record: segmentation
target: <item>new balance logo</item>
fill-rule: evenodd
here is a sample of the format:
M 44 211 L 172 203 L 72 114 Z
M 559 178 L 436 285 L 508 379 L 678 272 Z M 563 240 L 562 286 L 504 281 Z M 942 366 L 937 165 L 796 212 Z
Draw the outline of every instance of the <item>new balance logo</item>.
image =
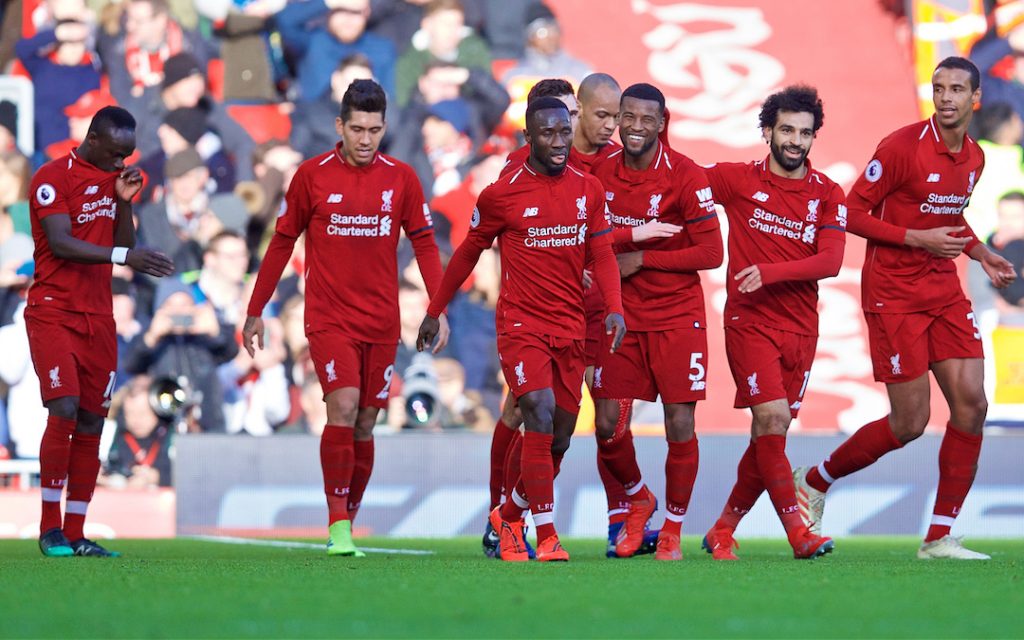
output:
M 610 191 L 606 191 L 605 197 L 606 196 L 606 201 L 610 202 L 614 200 L 615 195 L 614 193 Z
M 90 186 L 85 189 L 84 195 L 94 195 L 98 193 L 98 186 L 96 185 L 92 185 L 94 186 Z
M 325 370 L 327 377 L 327 382 L 331 382 L 336 381 L 337 377 L 335 369 L 335 360 L 333 359 L 325 365 Z
M 757 380 L 757 372 L 755 372 L 747 377 L 747 381 L 749 388 L 749 395 L 754 396 L 759 395 L 760 391 Z
M 890 361 L 892 373 L 892 375 L 902 375 L 902 372 L 900 360 L 900 354 L 898 353 L 890 357 Z
M 706 381 L 693 381 L 691 384 L 691 391 L 704 391 L 706 388 Z
M 342 202 L 343 198 L 343 194 L 337 193 L 333 193 L 328 196 L 327 200 L 327 204 L 338 204 Z
M 59 366 L 54 366 L 49 372 L 50 385 L 52 389 L 60 388 L 62 385 L 59 375 Z
M 762 203 L 766 202 L 769 198 L 769 195 L 761 191 L 757 191 L 752 197 L 752 199 L 756 200 Z
M 525 375 L 524 368 L 524 361 L 520 361 L 516 366 L 514 371 L 517 377 L 517 385 L 521 386 L 525 384 L 527 380 Z
M 524 209 L 523 218 L 531 217 L 535 217 L 539 215 L 539 207 L 528 207 Z
M 941 177 L 939 173 L 930 173 L 928 177 L 927 178 L 926 182 L 930 183 L 934 183 L 939 182 Z
M 696 191 L 695 193 L 699 201 L 699 206 L 708 211 L 709 213 L 714 211 L 714 203 L 712 190 L 709 186 Z

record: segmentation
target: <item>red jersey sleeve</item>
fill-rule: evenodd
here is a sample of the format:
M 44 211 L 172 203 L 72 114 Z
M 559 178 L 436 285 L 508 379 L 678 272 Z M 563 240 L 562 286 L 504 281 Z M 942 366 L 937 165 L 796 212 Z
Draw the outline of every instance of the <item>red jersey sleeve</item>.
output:
M 643 252 L 643 267 L 656 270 L 686 272 L 715 268 L 721 265 L 724 255 L 722 237 L 713 194 L 714 190 L 704 169 L 694 164 L 687 168 L 684 174 L 681 166 L 676 172 L 685 195 L 682 204 L 684 212 L 685 231 L 693 245 L 682 249 L 663 251 L 652 250 Z
M 906 229 L 882 220 L 873 213 L 878 204 L 901 186 L 908 176 L 910 154 L 898 151 L 898 142 L 892 135 L 881 141 L 873 157 L 851 190 L 847 200 L 849 216 L 848 223 L 848 231 L 871 240 L 894 245 L 904 245 Z
M 624 314 L 621 298 L 621 282 L 616 259 L 612 250 L 612 230 L 608 220 L 608 214 L 603 188 L 598 180 L 588 175 L 588 218 L 587 263 L 592 264 L 594 279 L 600 292 L 607 313 Z
M 491 247 L 495 239 L 503 230 L 505 226 L 504 212 L 492 188 L 488 186 L 480 195 L 470 221 L 470 229 L 465 239 L 456 250 L 449 262 L 437 291 L 431 298 L 426 314 L 436 318 L 443 312 L 460 286 L 472 272 L 482 252 Z
M 284 209 L 279 216 L 276 223 L 276 232 L 292 238 L 298 238 L 307 228 L 313 213 L 309 180 L 309 170 L 304 171 L 305 167 L 300 167 L 293 179 L 286 194 Z
M 818 228 L 815 254 L 803 259 L 757 265 L 760 269 L 763 284 L 768 285 L 783 281 L 806 280 L 818 280 L 837 275 L 841 267 L 845 244 L 845 231 L 848 217 L 846 204 L 841 188 L 834 185 L 825 203 L 823 214 Z
M 428 293 L 432 296 L 436 294 L 442 278 L 442 270 L 439 253 L 435 239 L 430 211 L 423 195 L 422 188 L 417 178 L 411 170 L 404 171 L 405 185 L 403 189 L 402 214 L 402 226 L 412 245 L 420 272 L 423 277 Z
M 66 199 L 66 187 L 64 177 L 67 173 L 56 170 L 56 164 L 51 163 L 35 175 L 31 183 L 31 206 L 40 220 L 48 216 L 56 214 L 65 214 L 70 215 L 70 209 Z
M 733 195 L 732 185 L 735 181 L 730 179 L 726 174 L 728 169 L 727 165 L 719 164 L 713 164 L 703 168 L 713 192 L 717 197 L 719 202 L 727 202 L 732 199 Z

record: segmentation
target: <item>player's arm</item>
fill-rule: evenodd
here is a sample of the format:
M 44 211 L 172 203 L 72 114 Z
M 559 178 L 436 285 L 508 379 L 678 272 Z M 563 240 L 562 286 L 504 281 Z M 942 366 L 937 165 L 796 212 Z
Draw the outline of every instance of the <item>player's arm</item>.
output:
M 613 228 L 612 235 L 612 241 L 614 245 L 643 242 L 648 240 L 671 237 L 683 230 L 681 226 L 656 220 L 650 220 L 636 227 L 621 227 Z
M 59 259 L 80 263 L 93 264 L 113 263 L 124 264 L 139 272 L 156 277 L 168 276 L 174 272 L 173 261 L 161 252 L 142 248 L 130 248 L 122 246 L 113 247 L 95 244 L 73 237 L 70 216 L 66 213 L 56 213 L 40 218 L 41 224 L 47 238 L 47 242 L 53 255 Z
M 692 245 L 683 249 L 671 250 L 650 250 L 641 252 L 641 268 L 677 272 L 692 272 L 700 270 L 716 268 L 722 264 L 724 253 L 722 237 L 714 200 L 710 199 L 700 200 L 697 193 L 708 193 L 704 190 L 709 188 L 707 182 L 693 183 L 693 188 L 685 188 L 684 193 L 693 193 L 684 202 L 685 229 L 690 238 Z
M 416 176 L 410 170 L 403 193 L 405 196 L 403 204 L 403 228 L 412 245 L 419 269 L 430 297 L 434 297 L 438 291 L 443 275 L 439 252 L 435 238 L 429 208 L 424 199 L 422 189 Z M 447 345 L 450 333 L 445 313 L 439 315 L 439 328 L 436 342 L 432 351 L 437 354 Z
M 590 199 L 588 215 L 588 230 L 586 251 L 588 260 L 593 266 L 593 279 L 598 285 L 606 310 L 605 325 L 606 333 L 613 336 L 611 351 L 614 352 L 620 346 L 626 331 L 621 295 L 621 282 L 618 265 L 612 247 L 611 228 L 605 215 L 606 206 L 601 196 L 603 192 L 598 188 L 598 193 Z
M 136 244 L 136 231 L 134 223 L 132 201 L 141 189 L 143 184 L 142 171 L 136 167 L 126 168 L 115 180 L 115 191 L 117 196 L 115 229 L 114 240 L 115 246 L 120 247 L 134 248 Z
M 491 246 L 495 238 L 504 228 L 503 210 L 496 201 L 489 187 L 482 192 L 471 218 L 471 226 L 466 238 L 457 248 L 449 262 L 437 290 L 431 297 L 426 314 L 420 326 L 417 339 L 417 350 L 422 351 L 433 342 L 441 328 L 439 318 L 461 285 L 472 272 L 476 265 L 482 252 Z
M 978 242 L 967 253 L 970 258 L 979 262 L 990 279 L 994 287 L 1001 289 L 1008 287 L 1016 279 L 1017 275 L 1012 263 L 1003 257 L 989 249 L 985 244 Z
M 247 314 L 242 333 L 242 344 L 251 357 L 255 356 L 253 337 L 257 341 L 259 348 L 263 349 L 264 324 L 262 318 L 263 309 L 272 297 L 282 274 L 292 254 L 296 240 L 307 228 L 313 212 L 310 200 L 307 174 L 300 169 L 291 182 L 285 200 L 285 213 L 278 218 L 274 233 L 261 263 L 247 310 Z

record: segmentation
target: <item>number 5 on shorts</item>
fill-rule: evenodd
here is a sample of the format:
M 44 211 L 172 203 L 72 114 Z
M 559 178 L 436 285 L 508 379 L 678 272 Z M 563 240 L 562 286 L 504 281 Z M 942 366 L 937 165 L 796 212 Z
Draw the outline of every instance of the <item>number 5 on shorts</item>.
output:
M 703 380 L 706 374 L 705 366 L 699 361 L 703 358 L 704 354 L 699 352 L 692 352 L 690 360 L 690 367 L 691 373 L 687 376 L 691 382 L 691 391 L 703 391 L 707 383 Z

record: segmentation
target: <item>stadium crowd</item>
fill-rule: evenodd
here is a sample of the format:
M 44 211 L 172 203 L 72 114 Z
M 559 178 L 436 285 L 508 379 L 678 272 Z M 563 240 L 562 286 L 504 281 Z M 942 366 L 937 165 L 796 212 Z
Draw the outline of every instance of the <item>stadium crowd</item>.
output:
M 178 430 L 263 436 L 288 432 L 320 433 L 327 419 L 303 328 L 303 249 L 300 241 L 266 315 L 266 347 L 251 358 L 238 342 L 254 275 L 297 165 L 336 143 L 335 120 L 342 94 L 354 79 L 374 78 L 388 91 L 388 131 L 381 149 L 414 167 L 430 205 L 443 261 L 465 237 L 476 196 L 497 177 L 508 153 L 519 146 L 526 92 L 540 78 L 561 77 L 576 85 L 593 69 L 563 49 L 557 16 L 540 0 L 20 0 L 3 5 L 0 60 L 0 160 L 0 457 L 37 458 L 46 416 L 29 353 L 23 317 L 25 293 L 33 272 L 27 189 L 33 169 L 77 146 L 94 112 L 112 103 L 128 109 L 138 120 L 137 150 L 131 161 L 145 172 L 145 186 L 135 208 L 140 242 L 172 256 L 178 273 L 159 282 L 115 264 L 113 291 L 118 344 L 118 390 L 111 415 L 118 425 L 107 461 L 107 483 L 168 484 L 170 437 Z M 415 354 L 416 331 L 429 301 L 408 241 L 400 250 L 402 329 L 387 426 L 493 428 L 504 387 L 496 353 L 494 315 L 499 279 L 497 255 L 487 250 L 449 308 L 453 341 L 428 367 Z M 1024 258 L 1024 175 L 1020 143 L 1024 127 L 1024 86 L 1011 75 L 1024 72 L 1019 54 L 1013 71 L 992 68 L 1010 53 L 1024 51 L 1024 30 L 980 42 L 973 54 L 985 75 L 985 104 L 976 121 L 989 164 L 968 213 L 977 232 L 1021 269 Z M 997 322 L 1024 325 L 1024 293 L 1018 284 L 997 294 L 976 277 L 975 305 L 995 310 Z M 402 380 L 407 370 L 440 404 L 427 420 L 407 416 Z M 24 139 L 25 121 L 32 121 L 31 140 Z

